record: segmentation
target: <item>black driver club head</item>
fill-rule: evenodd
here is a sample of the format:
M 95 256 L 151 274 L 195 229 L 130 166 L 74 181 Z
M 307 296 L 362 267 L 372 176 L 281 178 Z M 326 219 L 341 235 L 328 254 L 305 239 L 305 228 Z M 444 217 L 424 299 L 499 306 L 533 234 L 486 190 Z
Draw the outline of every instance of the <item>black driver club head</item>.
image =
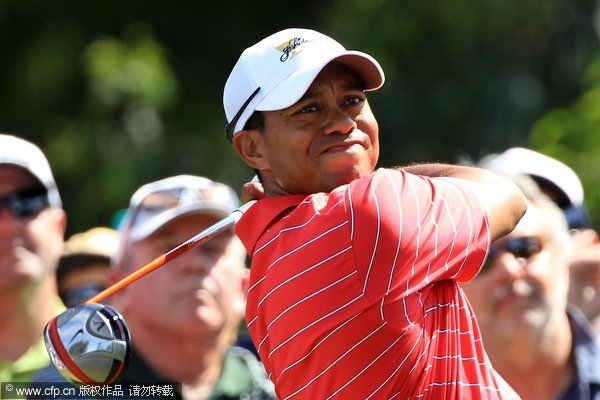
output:
M 125 372 L 130 355 L 131 341 L 128 328 L 123 318 L 115 309 L 108 305 L 93 303 L 85 303 L 68 309 L 48 322 L 44 330 L 44 340 L 51 360 L 58 371 L 66 380 L 77 385 L 88 384 L 108 384 L 116 382 Z

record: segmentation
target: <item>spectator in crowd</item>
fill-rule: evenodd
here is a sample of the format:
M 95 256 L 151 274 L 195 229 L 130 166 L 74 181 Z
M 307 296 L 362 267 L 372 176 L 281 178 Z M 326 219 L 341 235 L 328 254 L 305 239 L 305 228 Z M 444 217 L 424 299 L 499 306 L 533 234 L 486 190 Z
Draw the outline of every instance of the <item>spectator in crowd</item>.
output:
M 177 395 L 185 399 L 274 399 L 272 385 L 258 359 L 248 350 L 233 345 L 245 308 L 249 272 L 245 265 L 245 250 L 231 229 L 187 252 L 114 295 L 111 304 L 123 314 L 132 335 L 132 358 L 121 383 L 182 383 L 182 389 Z M 239 200 L 234 191 L 227 186 L 202 177 L 182 175 L 164 179 L 144 185 L 133 194 L 129 208 L 120 227 L 120 245 L 111 270 L 111 280 L 116 281 L 217 222 L 239 206 Z
M 592 226 L 587 207 L 584 200 L 584 191 L 580 179 L 570 167 L 555 159 L 538 152 L 524 148 L 516 147 L 511 148 L 500 154 L 487 156 L 482 161 L 482 165 L 496 172 L 508 175 L 524 174 L 530 176 L 545 194 L 551 198 L 562 210 L 567 220 L 573 244 L 573 250 L 570 263 L 570 281 L 569 302 L 577 306 L 589 320 L 595 333 L 600 334 L 600 242 L 597 232 Z
M 570 264 L 571 282 L 569 294 L 569 301 L 581 309 L 590 322 L 591 327 L 595 334 L 600 336 L 600 243 L 596 231 L 591 229 L 574 232 L 577 249 Z
M 85 301 L 105 289 L 107 285 L 108 271 L 111 259 L 115 255 L 119 241 L 119 236 L 116 230 L 106 227 L 95 227 L 83 232 L 74 234 L 66 241 L 63 255 L 59 261 L 56 274 L 59 295 L 67 307 L 72 307 Z
M 379 154 L 379 130 L 365 93 L 383 86 L 384 74 L 376 59 L 360 51 L 349 51 L 333 39 L 309 29 L 284 29 L 243 50 L 225 85 L 223 99 L 226 117 L 226 135 L 243 161 L 258 173 L 262 186 L 255 185 L 257 200 L 235 226 L 252 260 L 246 319 L 253 340 L 281 399 L 502 399 L 518 397 L 491 366 L 480 340 L 478 327 L 458 282 L 468 281 L 478 272 L 490 243 L 510 232 L 525 211 L 525 199 L 511 180 L 482 169 L 450 165 L 431 164 L 375 169 Z
M 0 315 L 2 319 L 0 326 L 0 382 L 28 382 L 35 371 L 50 363 L 42 336 L 44 327 L 48 321 L 65 308 L 57 294 L 55 274 L 58 261 L 62 252 L 66 219 L 57 187 L 47 159 L 40 149 L 32 143 L 12 135 L 0 134 Z
M 591 335 L 586 319 L 576 307 L 568 306 L 570 244 L 568 227 L 563 213 L 538 187 L 527 175 L 513 176 L 528 200 L 528 208 L 525 215 L 511 233 L 491 246 L 488 258 L 479 274 L 463 286 L 479 323 L 484 345 L 495 368 L 517 392 L 523 399 L 532 400 L 600 399 L 600 342 Z

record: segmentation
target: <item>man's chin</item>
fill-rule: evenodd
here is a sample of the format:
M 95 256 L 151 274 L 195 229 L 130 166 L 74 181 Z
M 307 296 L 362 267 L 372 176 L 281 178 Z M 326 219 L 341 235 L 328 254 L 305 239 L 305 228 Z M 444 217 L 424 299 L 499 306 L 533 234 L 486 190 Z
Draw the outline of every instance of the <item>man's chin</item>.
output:
M 332 181 L 332 187 L 334 188 L 342 185 L 347 184 L 353 181 L 364 177 L 373 172 L 371 168 L 362 164 L 349 164 L 344 166 L 338 166 L 336 172 L 331 175 L 336 177 Z
M 515 302 L 510 304 L 506 304 L 502 307 L 496 310 L 496 315 L 494 319 L 494 325 L 507 327 L 512 331 L 521 329 L 534 328 L 543 324 L 548 317 L 547 312 L 531 301 L 524 301 L 522 302 Z
M 0 274 L 0 294 L 8 294 L 12 292 L 17 292 L 21 291 L 28 286 L 32 285 L 36 278 L 26 271 L 20 272 L 15 272 L 10 274 Z
M 196 312 L 189 313 L 180 316 L 179 328 L 181 331 L 193 336 L 202 337 L 216 335 L 222 327 L 221 318 L 206 310 L 197 309 Z

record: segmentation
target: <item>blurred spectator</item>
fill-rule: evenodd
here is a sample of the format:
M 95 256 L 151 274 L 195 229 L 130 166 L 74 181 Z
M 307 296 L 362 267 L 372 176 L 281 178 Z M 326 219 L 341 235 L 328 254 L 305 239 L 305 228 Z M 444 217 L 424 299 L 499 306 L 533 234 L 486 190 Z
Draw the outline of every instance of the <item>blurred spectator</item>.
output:
M 66 220 L 58 190 L 46 157 L 38 147 L 29 142 L 11 135 L 0 134 L 0 315 L 2 319 L 0 326 L 0 382 L 29 381 L 35 371 L 49 363 L 42 335 L 45 324 L 64 308 L 57 294 L 55 272 L 59 258 L 62 253 Z
M 122 383 L 155 383 L 182 382 L 181 398 L 208 399 L 274 399 L 273 388 L 259 360 L 248 350 L 233 345 L 245 308 L 249 270 L 245 266 L 245 250 L 232 229 L 187 252 L 113 296 L 113 305 L 121 311 L 128 324 L 133 340 L 132 357 Z M 153 182 L 141 187 L 132 197 L 129 209 L 122 222 L 120 246 L 111 271 L 112 280 L 116 281 L 217 222 L 239 206 L 239 199 L 233 190 L 226 186 L 201 177 L 182 175 Z
M 509 149 L 498 155 L 491 155 L 482 160 L 482 165 L 494 171 L 508 175 L 524 174 L 531 177 L 545 194 L 551 198 L 562 210 L 567 220 L 570 230 L 574 248 L 570 265 L 571 273 L 571 287 L 569 293 L 569 302 L 579 307 L 589 320 L 595 332 L 600 334 L 600 242 L 597 232 L 593 229 L 587 208 L 584 199 L 584 191 L 580 179 L 572 169 L 560 161 L 529 149 L 516 147 Z
M 578 309 L 568 305 L 570 244 L 567 223 L 559 208 L 547 197 L 528 176 L 513 176 L 528 200 L 528 210 L 513 232 L 491 246 L 488 257 L 479 274 L 474 279 L 463 286 L 479 323 L 485 348 L 495 368 L 517 392 L 525 400 L 545 399 L 600 399 L 600 342 L 592 337 L 587 321 Z
M 68 307 L 72 307 L 85 301 L 106 288 L 107 284 L 107 274 L 111 259 L 117 251 L 119 236 L 116 230 L 105 227 L 96 227 L 83 232 L 74 234 L 66 241 L 64 252 L 59 262 L 56 274 L 59 294 L 64 303 Z
M 600 243 L 597 232 L 591 229 L 575 231 L 572 236 L 576 246 L 570 269 L 571 277 L 570 281 L 571 285 L 569 293 L 569 301 L 573 304 L 579 307 L 590 321 L 592 328 L 596 334 L 600 335 Z

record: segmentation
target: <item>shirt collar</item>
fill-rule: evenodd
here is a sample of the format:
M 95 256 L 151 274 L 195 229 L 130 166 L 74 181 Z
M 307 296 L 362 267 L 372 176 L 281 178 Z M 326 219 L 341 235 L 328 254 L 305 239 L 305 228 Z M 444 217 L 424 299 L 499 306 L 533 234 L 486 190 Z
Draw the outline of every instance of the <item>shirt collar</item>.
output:
M 265 198 L 260 200 L 255 204 L 244 214 L 235 228 L 237 234 L 245 245 L 248 253 L 252 256 L 258 239 L 277 216 L 287 209 L 296 207 L 308 196 L 304 195 L 290 195 L 288 196 L 280 196 Z M 254 246 L 251 248 L 248 246 Z

